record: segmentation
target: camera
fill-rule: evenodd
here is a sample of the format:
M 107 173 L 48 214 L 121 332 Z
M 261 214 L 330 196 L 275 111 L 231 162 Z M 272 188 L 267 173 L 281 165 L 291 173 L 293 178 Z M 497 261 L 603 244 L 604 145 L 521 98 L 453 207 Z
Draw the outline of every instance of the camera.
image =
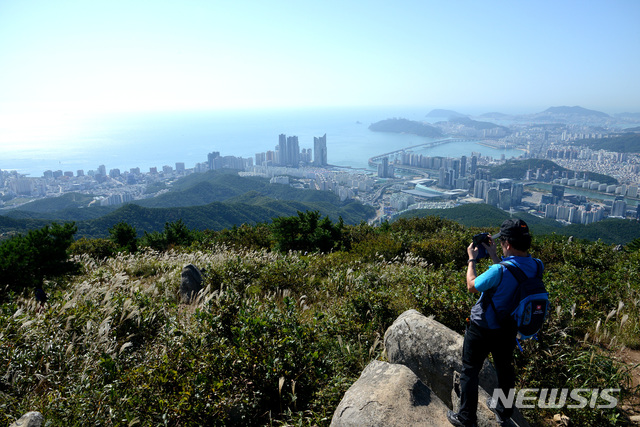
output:
M 473 242 L 473 246 L 478 249 L 478 254 L 476 259 L 481 259 L 489 256 L 483 243 L 490 244 L 489 233 L 480 233 L 473 236 L 472 240 Z

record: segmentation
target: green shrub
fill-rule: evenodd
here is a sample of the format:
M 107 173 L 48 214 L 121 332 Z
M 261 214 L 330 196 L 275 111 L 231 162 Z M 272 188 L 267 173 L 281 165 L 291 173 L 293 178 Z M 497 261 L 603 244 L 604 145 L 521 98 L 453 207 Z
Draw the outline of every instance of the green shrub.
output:
M 72 255 L 80 255 L 85 254 L 95 259 L 103 259 L 115 255 L 118 249 L 116 245 L 113 241 L 106 239 L 88 239 L 83 237 L 72 243 L 69 250 Z

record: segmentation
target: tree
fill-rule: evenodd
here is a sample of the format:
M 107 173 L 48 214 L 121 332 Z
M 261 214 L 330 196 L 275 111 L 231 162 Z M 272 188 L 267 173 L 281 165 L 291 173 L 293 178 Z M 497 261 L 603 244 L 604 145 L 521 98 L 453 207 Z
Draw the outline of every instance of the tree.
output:
M 272 225 L 272 231 L 277 249 L 285 252 L 290 250 L 314 252 L 328 252 L 341 246 L 342 236 L 342 231 L 344 224 L 341 217 L 335 226 L 328 217 L 321 219 L 318 211 L 312 211 L 302 212 L 298 211 L 298 216 L 284 217 L 274 218 Z
M 26 236 L 18 235 L 0 244 L 0 283 L 8 286 L 9 290 L 20 291 L 25 288 L 42 286 L 44 279 L 58 276 L 74 271 L 75 263 L 68 261 L 68 250 L 73 241 L 73 236 L 77 230 L 75 223 L 67 223 L 63 225 L 54 223 L 37 230 L 30 230 Z
M 179 220 L 171 223 L 165 223 L 164 230 L 162 233 L 158 232 L 153 232 L 151 233 L 145 232 L 142 242 L 143 245 L 148 246 L 158 251 L 162 251 L 174 246 L 189 246 L 196 238 L 196 233 L 190 230 L 180 218 Z
M 119 251 L 126 251 L 130 253 L 134 253 L 137 252 L 137 232 L 135 228 L 127 223 L 123 221 L 118 223 L 109 230 L 111 240 L 115 243 Z

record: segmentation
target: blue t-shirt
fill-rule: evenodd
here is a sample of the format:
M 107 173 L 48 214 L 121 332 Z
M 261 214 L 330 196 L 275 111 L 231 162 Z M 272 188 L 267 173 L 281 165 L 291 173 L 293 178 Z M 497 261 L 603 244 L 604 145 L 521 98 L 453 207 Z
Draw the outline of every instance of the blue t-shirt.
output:
M 498 311 L 514 308 L 514 295 L 517 288 L 517 281 L 513 276 L 506 268 L 499 264 L 493 264 L 483 273 L 476 278 L 474 286 L 478 291 L 482 293 L 476 304 L 472 307 L 470 320 L 482 327 L 490 329 L 497 329 L 501 327 L 497 319 L 497 317 L 491 305 L 486 299 L 489 292 L 493 294 L 491 298 L 495 306 Z M 511 256 L 502 258 L 502 261 L 507 261 L 520 267 L 527 277 L 533 277 L 537 271 L 537 262 L 529 255 L 525 257 Z

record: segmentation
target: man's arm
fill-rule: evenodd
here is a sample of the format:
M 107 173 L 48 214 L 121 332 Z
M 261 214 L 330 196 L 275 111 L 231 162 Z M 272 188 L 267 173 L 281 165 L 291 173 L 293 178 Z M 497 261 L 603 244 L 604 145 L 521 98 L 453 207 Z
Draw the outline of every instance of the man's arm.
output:
M 472 293 L 478 293 L 478 291 L 475 287 L 475 280 L 477 276 L 476 269 L 476 262 L 475 260 L 478 254 L 478 249 L 473 246 L 473 242 L 468 246 L 467 250 L 469 258 L 466 277 L 468 291 Z

